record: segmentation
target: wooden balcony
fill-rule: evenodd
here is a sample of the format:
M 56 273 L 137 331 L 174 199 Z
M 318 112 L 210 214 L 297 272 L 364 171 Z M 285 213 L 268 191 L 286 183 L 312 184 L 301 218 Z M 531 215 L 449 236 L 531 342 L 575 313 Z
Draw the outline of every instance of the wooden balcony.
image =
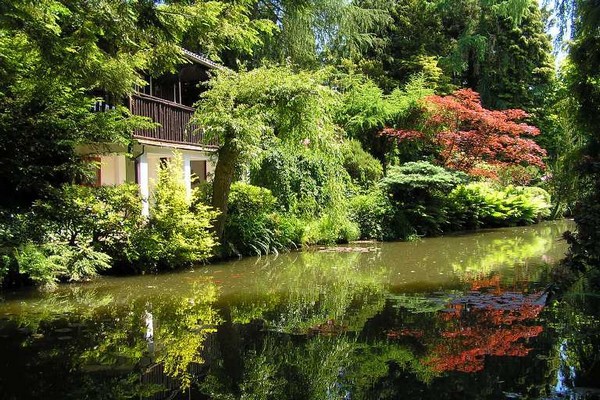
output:
M 215 141 L 207 141 L 204 137 L 202 131 L 195 125 L 190 123 L 192 117 L 194 112 L 194 108 L 141 93 L 135 93 L 130 98 L 130 110 L 132 114 L 151 118 L 154 122 L 160 125 L 154 129 L 149 130 L 143 129 L 138 129 L 134 131 L 134 137 L 140 139 L 147 139 L 153 141 L 174 144 L 192 145 L 200 147 L 217 147 L 218 143 Z

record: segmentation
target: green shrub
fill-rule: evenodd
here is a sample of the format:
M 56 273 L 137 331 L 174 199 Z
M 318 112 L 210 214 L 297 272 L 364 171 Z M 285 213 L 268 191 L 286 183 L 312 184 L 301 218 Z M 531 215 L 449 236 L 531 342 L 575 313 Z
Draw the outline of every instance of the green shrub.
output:
M 138 186 L 134 184 L 122 184 L 124 185 L 96 188 L 96 198 L 103 203 L 102 212 L 96 215 L 94 242 L 95 247 L 111 256 L 116 267 L 122 269 L 126 272 L 131 272 L 132 264 L 137 260 L 131 255 L 139 253 L 135 247 L 138 243 L 137 238 L 145 232 L 147 220 L 142 214 L 142 203 Z
M 311 245 L 322 244 L 347 243 L 351 241 L 356 240 L 360 237 L 360 230 L 358 224 L 352 221 L 345 214 L 328 213 L 317 219 L 307 223 L 302 240 L 303 244 Z
M 510 226 L 530 224 L 537 222 L 550 215 L 550 195 L 543 189 L 536 187 L 518 187 L 510 186 L 500 189 L 487 182 L 478 182 L 459 186 L 449 194 L 448 199 L 451 206 L 453 218 L 455 226 L 466 229 L 484 227 Z
M 436 196 L 448 194 L 451 190 L 459 184 L 467 181 L 468 177 L 464 173 L 447 170 L 443 168 L 424 161 L 411 162 L 398 166 L 394 166 L 390 167 L 386 176 L 382 180 L 380 184 L 386 192 L 392 195 L 394 200 L 399 201 L 404 201 L 413 200 L 417 201 L 428 200 Z
M 15 221 L 19 221 L 18 238 L 12 243 L 15 273 L 29 278 L 37 284 L 44 286 L 51 286 L 59 280 L 76 281 L 85 280 L 94 276 L 100 271 L 111 268 L 112 257 L 102 247 L 115 238 L 123 236 L 123 228 L 130 221 L 112 207 L 121 202 L 110 204 L 102 200 L 111 189 L 105 188 L 95 188 L 73 185 L 65 185 L 52 193 L 50 197 L 44 201 L 39 201 L 34 204 L 30 213 L 20 215 Z M 124 192 L 132 189 L 123 187 Z
M 47 246 L 40 246 L 29 243 L 22 246 L 15 251 L 15 257 L 18 267 L 19 273 L 27 276 L 38 285 L 48 288 L 54 287 L 62 274 L 66 272 L 64 266 L 60 261 L 60 256 L 54 255 L 49 252 Z
M 73 246 L 81 243 L 93 241 L 97 234 L 97 225 L 100 219 L 107 214 L 106 205 L 97 198 L 97 188 L 75 185 L 64 185 L 60 189 L 56 189 L 48 199 L 36 202 L 33 207 L 33 218 L 45 226 L 45 237 L 42 241 L 49 242 L 66 243 Z
M 141 215 L 141 201 L 137 185 L 125 185 L 95 188 L 67 184 L 54 192 L 48 199 L 35 203 L 31 212 L 8 217 L 2 214 L 2 219 L 7 221 L 0 230 L 0 252 L 2 256 L 1 274 L 25 277 L 40 285 L 49 286 L 60 280 L 72 281 L 89 279 L 101 271 L 116 266 L 119 271 L 127 273 L 153 271 L 173 268 L 207 260 L 216 244 L 209 230 L 216 214 L 199 202 L 191 206 L 184 183 L 180 156 L 159 171 L 159 178 L 154 191 L 150 218 Z
M 349 204 L 349 216 L 351 220 L 358 224 L 361 239 L 391 240 L 396 238 L 392 224 L 389 223 L 394 220 L 394 210 L 387 197 L 380 190 L 374 190 L 369 193 L 355 196 L 350 199 Z
M 74 185 L 65 185 L 45 201 L 36 203 L 33 208 L 33 220 L 44 227 L 44 236 L 33 241 L 39 244 L 51 244 L 62 249 L 63 256 L 71 260 L 73 273 L 68 279 L 75 280 L 80 276 L 84 279 L 94 274 L 89 270 L 95 259 L 99 270 L 106 269 L 109 260 L 130 271 L 135 258 L 130 255 L 138 253 L 138 239 L 146 228 L 146 220 L 141 214 L 141 201 L 137 185 L 127 184 L 113 187 L 101 187 L 97 188 Z
M 229 197 L 228 215 L 225 228 L 224 243 L 226 254 L 239 256 L 251 254 L 258 255 L 267 254 L 281 250 L 295 247 L 299 244 L 302 233 L 302 226 L 297 218 L 276 213 L 276 199 L 270 190 L 241 182 L 234 182 Z
M 63 245 L 61 246 L 52 245 L 51 254 L 59 258 L 59 262 L 67 272 L 63 276 L 69 281 L 81 281 L 89 279 L 97 275 L 98 271 L 110 269 L 112 260 L 110 256 L 102 252 L 94 250 L 93 247 L 84 244 L 76 246 Z
M 14 251 L 19 274 L 26 276 L 38 285 L 47 288 L 53 288 L 59 280 L 76 281 L 82 281 L 96 276 L 99 270 L 105 270 L 111 267 L 111 258 L 106 254 L 95 250 L 85 244 L 77 245 L 70 245 L 62 243 L 49 243 L 38 245 L 31 243 L 26 243 Z
M 415 235 L 424 235 L 429 236 L 441 234 L 446 230 L 450 224 L 446 197 L 457 185 L 466 181 L 467 177 L 464 173 L 450 171 L 423 161 L 407 163 L 401 166 L 394 166 L 389 169 L 387 176 L 383 178 L 379 184 L 380 189 L 390 198 L 391 204 L 394 209 L 394 222 L 393 226 L 394 234 L 398 239 L 406 239 Z
M 369 153 L 363 149 L 361 144 L 356 140 L 350 140 L 345 142 L 342 148 L 343 164 L 346 170 L 354 183 L 364 188 L 367 188 L 373 185 L 382 178 L 383 174 L 382 164 Z
M 3 284 L 5 279 L 8 275 L 11 269 L 12 259 L 9 255 L 1 253 L 0 254 L 0 286 L 1 288 Z
M 306 226 L 305 222 L 301 219 L 289 213 L 281 214 L 283 213 L 275 213 L 270 215 L 273 224 L 276 228 L 276 231 L 279 238 L 279 242 L 283 243 L 286 246 L 282 248 L 292 249 L 301 246 Z
M 159 170 L 158 177 L 152 196 L 149 219 L 145 228 L 136 232 L 132 239 L 131 253 L 128 254 L 128 259 L 142 271 L 152 271 L 158 269 L 171 269 L 182 266 L 188 266 L 196 262 L 203 262 L 213 255 L 212 251 L 217 244 L 210 230 L 213 221 L 217 213 L 202 203 L 191 204 L 184 181 L 181 156 L 177 155 L 174 159 L 168 162 Z
M 293 154 L 285 150 L 276 148 L 271 150 L 267 155 L 263 157 L 259 165 L 252 168 L 250 175 L 250 182 L 254 185 L 269 189 L 276 198 L 278 206 L 285 212 L 289 212 L 303 218 L 312 218 L 320 215 L 335 206 L 339 197 L 344 191 L 344 185 L 350 179 L 339 160 L 325 158 L 316 153 L 311 153 Z
M 485 222 L 482 217 L 490 212 L 490 206 L 483 195 L 475 187 L 479 184 L 472 184 L 468 185 L 460 185 L 451 192 L 448 197 L 450 212 L 450 224 L 452 230 L 475 229 L 481 228 Z

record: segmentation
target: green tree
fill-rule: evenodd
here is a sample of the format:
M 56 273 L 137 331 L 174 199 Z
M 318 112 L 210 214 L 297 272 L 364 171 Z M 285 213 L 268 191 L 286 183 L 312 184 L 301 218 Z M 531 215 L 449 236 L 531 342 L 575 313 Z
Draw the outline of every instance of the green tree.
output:
M 361 74 L 351 72 L 347 74 L 341 72 L 332 83 L 342 92 L 342 100 L 337 110 L 336 119 L 338 123 L 346 132 L 350 138 L 360 141 L 364 148 L 383 164 L 384 171 L 388 165 L 396 163 L 398 156 L 394 151 L 393 143 L 379 133 L 385 126 L 405 126 L 411 124 L 418 115 L 421 99 L 434 93 L 424 76 L 420 74 L 410 78 L 408 82 L 401 88 L 397 88 L 387 95 L 373 80 Z M 408 161 L 402 158 L 403 162 Z
M 554 78 L 554 67 L 550 37 L 544 30 L 542 14 L 537 1 L 526 1 L 526 6 L 519 18 L 505 15 L 483 14 L 480 28 L 482 35 L 488 37 L 484 59 L 470 69 L 468 80 L 473 82 L 473 88 L 481 94 L 483 103 L 492 109 L 511 108 L 521 108 L 531 113 L 535 112 L 542 113 L 543 100 L 552 86 Z
M 367 5 L 388 9 L 395 23 L 385 26 L 385 31 L 365 59 L 358 63 L 360 69 L 375 80 L 387 91 L 392 90 L 415 74 L 420 73 L 441 92 L 447 93 L 459 87 L 468 87 L 482 94 L 484 105 L 493 108 L 523 108 L 530 112 L 539 107 L 544 97 L 544 92 L 552 82 L 553 69 L 549 36 L 545 34 L 542 17 L 536 0 L 410 0 L 406 1 L 364 0 Z
M 257 53 L 259 61 L 265 59 L 279 63 L 286 61 L 304 67 L 316 67 L 333 60 L 338 60 L 342 58 L 359 59 L 362 54 L 379 40 L 376 34 L 391 21 L 387 11 L 376 6 L 366 6 L 358 1 L 336 0 L 266 0 L 257 3 L 255 14 L 257 18 L 270 20 L 280 28 L 272 37 L 266 39 L 265 44 Z
M 384 26 L 373 47 L 368 50 L 365 58 L 357 62 L 358 68 L 371 78 L 387 92 L 392 90 L 415 74 L 423 73 L 429 81 L 444 86 L 449 83 L 449 76 L 445 76 L 439 64 L 440 59 L 451 52 L 453 43 L 445 32 L 449 29 L 444 26 L 443 13 L 439 11 L 437 4 L 439 0 L 408 0 L 404 1 L 386 0 L 363 0 L 359 2 L 368 7 L 379 7 L 388 11 L 393 23 Z
M 238 167 L 245 162 L 256 161 L 264 149 L 272 144 L 279 145 L 300 152 L 320 152 L 325 156 L 332 157 L 339 152 L 339 140 L 332 118 L 334 107 L 337 97 L 336 92 L 322 84 L 323 76 L 318 73 L 300 72 L 295 74 L 287 67 L 278 67 L 270 68 L 263 67 L 251 71 L 236 73 L 229 71 L 219 71 L 209 84 L 209 90 L 203 94 L 197 106 L 195 122 L 202 126 L 207 136 L 219 140 L 218 160 L 214 176 L 212 205 L 221 212 L 214 226 L 218 237 L 222 239 L 227 213 L 229 192 Z

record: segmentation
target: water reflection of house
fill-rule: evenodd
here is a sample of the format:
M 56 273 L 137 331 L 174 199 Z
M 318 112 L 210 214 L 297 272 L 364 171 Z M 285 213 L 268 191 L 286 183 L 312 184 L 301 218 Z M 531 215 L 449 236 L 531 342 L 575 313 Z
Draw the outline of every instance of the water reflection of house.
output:
M 190 121 L 194 111 L 192 107 L 203 90 L 199 83 L 208 80 L 208 70 L 221 67 L 201 55 L 183 50 L 187 63 L 179 67 L 176 73 L 161 76 L 157 78 L 146 77 L 147 85 L 136 89 L 126 102 L 132 114 L 151 118 L 159 126 L 154 129 L 138 129 L 133 132 L 133 141 L 129 146 L 105 144 L 80 148 L 81 153 L 93 155 L 92 159 L 99 164 L 95 184 L 100 185 L 116 185 L 128 182 L 134 182 L 140 185 L 140 193 L 144 201 L 143 212 L 146 216 L 149 212 L 148 199 L 160 165 L 174 156 L 175 152 L 181 153 L 183 160 L 183 174 L 190 193 L 192 186 L 192 176 L 196 176 L 199 182 L 204 181 L 211 175 L 214 169 L 214 161 L 210 161 L 215 151 L 215 143 L 206 142 L 202 135 Z M 98 102 L 94 111 L 103 111 L 112 107 L 106 102 Z

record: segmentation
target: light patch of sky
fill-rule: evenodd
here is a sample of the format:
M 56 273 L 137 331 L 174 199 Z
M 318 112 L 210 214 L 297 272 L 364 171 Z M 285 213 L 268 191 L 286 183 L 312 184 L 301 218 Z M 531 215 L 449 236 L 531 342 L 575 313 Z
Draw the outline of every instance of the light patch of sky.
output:
M 568 54 L 568 50 L 566 44 L 564 40 L 557 40 L 560 30 L 557 21 L 556 15 L 552 15 L 550 23 L 546 27 L 546 32 L 550 35 L 552 39 L 553 51 L 555 55 L 555 66 L 557 70 L 561 67 L 565 60 Z M 551 11 L 553 10 L 552 1 L 544 0 L 538 0 L 539 8 L 545 8 Z M 568 27 L 565 37 L 570 37 L 570 27 Z

